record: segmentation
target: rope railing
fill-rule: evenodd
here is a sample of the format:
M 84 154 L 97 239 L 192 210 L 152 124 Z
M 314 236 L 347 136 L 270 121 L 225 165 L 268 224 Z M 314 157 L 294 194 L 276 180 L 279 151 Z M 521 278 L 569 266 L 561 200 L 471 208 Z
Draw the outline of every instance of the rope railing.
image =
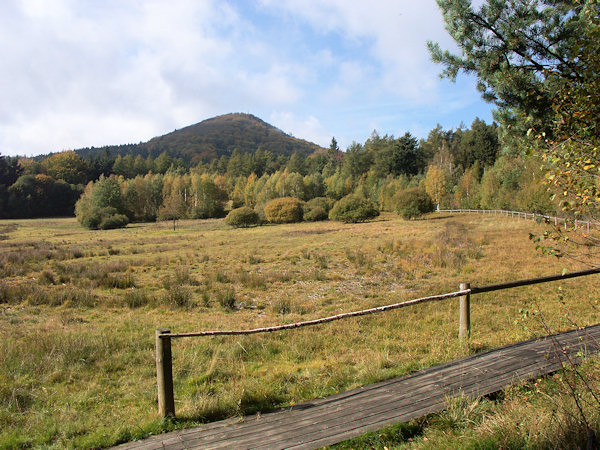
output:
M 321 324 L 343 319 L 367 315 L 401 308 L 427 302 L 438 301 L 470 294 L 471 290 L 467 289 L 454 292 L 414 299 L 398 303 L 356 311 L 338 314 L 333 316 L 306 321 L 282 325 L 244 330 L 219 330 L 198 332 L 182 333 L 165 333 L 160 335 L 161 339 L 168 338 L 198 337 L 207 336 L 234 335 L 247 335 L 261 333 L 267 333 L 292 329 Z
M 164 417 L 175 416 L 172 369 L 171 338 L 215 336 L 247 335 L 263 333 L 269 333 L 316 325 L 353 317 L 363 316 L 402 308 L 414 305 L 460 297 L 459 308 L 460 313 L 459 322 L 459 339 L 464 340 L 470 338 L 470 295 L 488 292 L 585 276 L 600 273 L 600 266 L 591 269 L 554 275 L 475 287 L 471 287 L 469 283 L 461 283 L 458 291 L 418 298 L 392 304 L 305 321 L 288 324 L 244 330 L 218 330 L 182 333 L 171 333 L 169 329 L 157 329 L 155 334 L 158 395 L 159 413 Z

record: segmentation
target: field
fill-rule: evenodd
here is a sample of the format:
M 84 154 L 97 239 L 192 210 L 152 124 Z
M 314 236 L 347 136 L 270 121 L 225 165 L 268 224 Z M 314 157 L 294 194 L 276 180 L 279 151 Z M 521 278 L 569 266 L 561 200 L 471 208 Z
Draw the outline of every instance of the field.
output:
M 202 422 L 276 408 L 410 372 L 472 353 L 544 334 L 543 320 L 554 332 L 600 322 L 598 276 L 472 296 L 472 338 L 468 347 L 458 344 L 458 299 L 271 335 L 180 339 L 172 342 L 177 420 L 164 422 L 157 415 L 154 351 L 154 329 L 165 327 L 177 332 L 217 329 L 243 329 L 294 322 L 456 290 L 461 281 L 475 286 L 588 268 L 575 262 L 542 255 L 529 240 L 529 232 L 542 233 L 543 224 L 497 216 L 434 214 L 418 221 L 404 221 L 391 213 L 364 225 L 325 222 L 232 229 L 219 220 L 181 221 L 174 232 L 171 223 L 135 224 L 121 230 L 89 231 L 79 227 L 74 219 L 0 221 L 0 447 L 100 447 Z

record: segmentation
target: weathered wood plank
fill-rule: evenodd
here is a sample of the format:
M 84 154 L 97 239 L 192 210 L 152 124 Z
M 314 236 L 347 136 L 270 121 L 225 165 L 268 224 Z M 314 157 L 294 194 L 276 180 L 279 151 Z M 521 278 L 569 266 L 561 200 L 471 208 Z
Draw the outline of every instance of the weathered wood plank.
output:
M 486 395 L 498 391 L 517 380 L 535 377 L 558 370 L 561 366 L 562 349 L 574 359 L 580 348 L 592 353 L 599 350 L 600 324 L 581 330 L 576 330 L 540 340 L 526 341 L 446 363 L 406 376 L 378 383 L 280 410 L 272 413 L 231 419 L 155 437 L 136 443 L 123 444 L 120 448 L 142 450 L 162 448 L 176 449 L 191 448 L 316 448 L 345 440 L 393 424 L 407 421 L 444 408 L 447 398 L 461 392 L 467 395 L 476 396 Z

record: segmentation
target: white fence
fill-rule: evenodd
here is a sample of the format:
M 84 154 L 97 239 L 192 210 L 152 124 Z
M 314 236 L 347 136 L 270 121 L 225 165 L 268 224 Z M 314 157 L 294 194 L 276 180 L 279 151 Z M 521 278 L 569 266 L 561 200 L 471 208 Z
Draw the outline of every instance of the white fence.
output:
M 600 228 L 600 222 L 587 221 L 575 219 L 576 220 L 562 218 L 540 214 L 517 211 L 499 210 L 488 210 L 466 209 L 446 209 L 444 210 L 439 210 L 436 212 L 459 213 L 475 213 L 499 215 L 508 217 L 512 217 L 535 220 L 548 221 L 558 227 L 561 223 L 565 230 L 568 228 L 568 224 L 572 224 L 576 230 L 583 228 L 589 232 L 591 227 Z

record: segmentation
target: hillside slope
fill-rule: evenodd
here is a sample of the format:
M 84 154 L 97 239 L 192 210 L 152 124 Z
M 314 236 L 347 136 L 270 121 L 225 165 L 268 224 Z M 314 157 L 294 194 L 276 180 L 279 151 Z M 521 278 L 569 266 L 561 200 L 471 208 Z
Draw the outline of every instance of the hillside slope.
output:
M 107 151 L 113 156 L 119 155 L 124 156 L 128 154 L 146 156 L 151 155 L 155 157 L 166 151 L 170 156 L 182 158 L 192 163 L 207 162 L 222 156 L 230 156 L 234 149 L 238 149 L 241 153 L 253 153 L 259 148 L 272 152 L 275 156 L 282 155 L 289 156 L 296 151 L 306 156 L 322 148 L 315 144 L 289 135 L 251 114 L 237 113 L 232 113 L 208 119 L 201 122 L 152 139 L 144 143 L 81 149 L 75 151 L 83 157 L 102 155 Z

